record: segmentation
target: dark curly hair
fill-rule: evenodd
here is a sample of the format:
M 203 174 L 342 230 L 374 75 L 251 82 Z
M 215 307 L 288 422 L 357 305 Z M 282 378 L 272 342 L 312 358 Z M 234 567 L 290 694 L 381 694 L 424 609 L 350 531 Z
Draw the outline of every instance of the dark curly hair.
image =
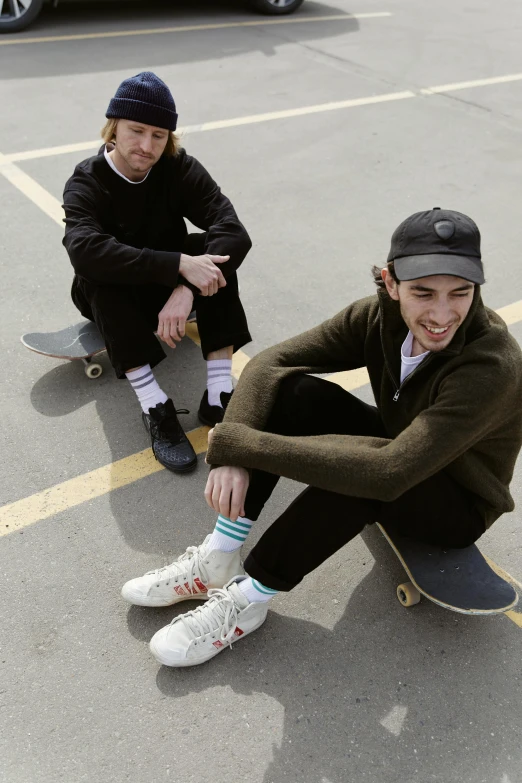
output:
M 381 289 L 385 289 L 385 284 L 381 276 L 382 267 L 374 265 L 371 270 L 372 275 L 375 283 L 377 287 Z M 400 282 L 395 273 L 394 261 L 392 261 L 387 263 L 387 268 L 392 278 L 398 283 Z

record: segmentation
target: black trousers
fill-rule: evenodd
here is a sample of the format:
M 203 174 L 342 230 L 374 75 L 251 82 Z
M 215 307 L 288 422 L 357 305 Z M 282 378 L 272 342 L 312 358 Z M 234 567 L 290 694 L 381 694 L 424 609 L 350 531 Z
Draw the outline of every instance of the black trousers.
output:
M 123 379 L 127 370 L 149 364 L 152 368 L 159 363 L 166 355 L 159 340 L 154 334 L 158 326 L 158 315 L 172 292 L 170 287 L 154 284 L 136 286 L 128 285 L 100 285 L 81 278 L 75 278 L 71 293 L 73 301 L 84 317 L 95 322 L 104 338 L 108 355 L 118 377 Z M 203 356 L 206 360 L 209 353 L 231 345 L 235 352 L 251 340 L 245 313 L 239 296 L 237 276 L 233 274 L 227 278 L 227 285 L 211 297 L 195 296 L 194 302 Z M 194 234 L 188 237 L 184 250 L 194 256 L 204 252 L 204 234 Z
M 442 470 L 406 492 L 392 503 L 348 496 L 312 487 L 305 489 L 263 535 L 244 563 L 247 573 L 267 586 L 277 590 L 288 591 L 335 552 L 361 532 L 365 525 L 377 521 L 393 523 L 401 534 L 418 540 L 451 548 L 468 547 L 485 532 L 485 523 L 475 504 L 475 497 Z M 285 435 L 349 434 L 387 437 L 377 409 L 363 402 L 331 382 L 305 375 L 297 375 L 283 382 L 265 430 Z M 256 520 L 280 477 L 254 469 L 245 502 L 246 518 Z

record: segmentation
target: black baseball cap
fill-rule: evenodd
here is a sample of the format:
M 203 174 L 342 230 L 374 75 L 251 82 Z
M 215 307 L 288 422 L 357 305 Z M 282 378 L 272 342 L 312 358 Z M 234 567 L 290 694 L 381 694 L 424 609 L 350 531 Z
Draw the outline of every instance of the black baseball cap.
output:
M 387 261 L 393 261 L 397 279 L 405 281 L 433 275 L 453 275 L 481 285 L 485 282 L 480 246 L 480 233 L 474 221 L 462 213 L 437 207 L 431 210 L 415 213 L 402 222 L 393 233 L 390 250 Z

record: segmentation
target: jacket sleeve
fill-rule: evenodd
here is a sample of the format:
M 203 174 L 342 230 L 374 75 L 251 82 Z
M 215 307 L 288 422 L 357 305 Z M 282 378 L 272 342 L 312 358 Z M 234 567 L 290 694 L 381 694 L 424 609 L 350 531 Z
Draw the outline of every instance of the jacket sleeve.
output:
M 181 164 L 181 198 L 183 215 L 193 224 L 207 233 L 205 253 L 220 255 L 230 255 L 230 260 L 219 266 L 225 277 L 236 271 L 244 260 L 252 245 L 249 235 L 239 219 L 230 201 L 221 191 L 219 187 L 206 170 L 197 160 L 183 152 L 183 158 Z
M 207 458 L 209 462 L 261 469 L 334 492 L 384 501 L 393 501 L 409 489 L 443 469 L 492 433 L 510 414 L 514 405 L 520 406 L 520 382 L 491 362 L 485 367 L 479 363 L 465 364 L 447 376 L 440 385 L 436 399 L 433 404 L 421 413 L 394 439 L 340 435 L 327 435 L 308 437 L 288 437 L 262 432 L 247 425 L 225 422 L 216 426 Z
M 173 288 L 177 286 L 180 258 L 180 252 L 155 251 L 147 248 L 139 249 L 121 243 L 103 229 L 97 207 L 92 196 L 79 189 L 66 188 L 64 193 L 65 229 L 64 244 L 76 274 L 90 281 L 101 284 L 122 284 L 139 285 L 145 283 L 159 283 Z

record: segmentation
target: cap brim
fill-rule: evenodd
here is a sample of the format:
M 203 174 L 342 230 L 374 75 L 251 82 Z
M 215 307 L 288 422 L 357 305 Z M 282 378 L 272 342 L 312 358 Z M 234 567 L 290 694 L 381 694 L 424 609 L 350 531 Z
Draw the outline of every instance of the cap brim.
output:
M 484 284 L 485 280 L 481 260 L 477 258 L 447 254 L 425 254 L 427 255 L 405 256 L 394 259 L 395 274 L 400 281 L 407 281 L 435 275 L 452 275 L 480 285 Z

